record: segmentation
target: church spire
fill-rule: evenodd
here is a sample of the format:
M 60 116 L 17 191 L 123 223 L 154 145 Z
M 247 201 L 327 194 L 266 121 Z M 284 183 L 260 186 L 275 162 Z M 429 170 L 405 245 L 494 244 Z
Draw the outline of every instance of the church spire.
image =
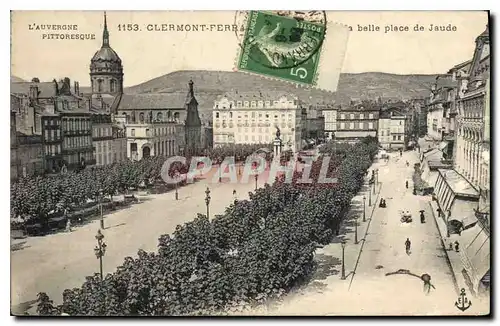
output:
M 194 88 L 193 86 L 194 84 L 191 78 L 188 84 L 189 87 L 188 92 L 186 99 L 186 103 L 190 103 L 194 97 Z
M 104 11 L 104 24 L 103 37 L 103 41 L 102 45 L 104 48 L 104 46 L 108 47 L 109 45 L 109 33 L 107 27 L 106 11 L 105 13 Z

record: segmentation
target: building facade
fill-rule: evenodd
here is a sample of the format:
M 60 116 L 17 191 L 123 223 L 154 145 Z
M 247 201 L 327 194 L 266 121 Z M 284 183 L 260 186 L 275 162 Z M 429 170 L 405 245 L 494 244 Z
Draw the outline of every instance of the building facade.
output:
M 94 156 L 95 164 L 99 166 L 113 163 L 113 126 L 110 115 L 103 113 L 99 114 L 95 113 L 91 115 L 92 127 L 92 141 L 95 151 L 93 152 Z
M 322 113 L 323 111 L 325 127 L 324 125 L 325 138 L 329 140 L 335 139 L 334 138 L 334 136 L 337 129 L 337 111 L 339 110 L 332 108 L 334 107 L 328 106 L 330 107 L 323 108 Z
M 17 132 L 16 127 L 16 112 L 11 110 L 10 115 L 10 179 L 15 181 L 18 177 L 18 168 L 19 164 L 17 155 L 18 153 Z
M 266 93 L 260 92 L 228 92 L 218 98 L 215 102 L 213 112 L 213 127 L 214 147 L 229 144 L 268 144 L 274 141 L 277 128 L 279 128 L 285 150 L 299 151 L 302 147 L 302 129 L 306 123 L 302 121 L 302 107 L 296 95 L 271 92 Z
M 78 169 L 82 169 L 88 166 L 95 164 L 94 155 L 94 148 L 92 140 L 92 126 L 91 113 L 86 110 L 70 110 L 72 111 L 60 112 L 61 116 L 63 137 L 62 155 L 64 164 L 68 170 Z
M 390 108 L 381 112 L 379 117 L 378 134 L 378 139 L 381 146 L 385 149 L 406 149 L 411 138 L 411 121 L 409 114 L 401 112 L 401 111 Z
M 49 173 L 56 173 L 60 171 L 64 164 L 62 152 L 63 135 L 60 116 L 56 114 L 46 112 L 42 114 L 42 133 L 44 149 L 45 171 Z
M 455 144 L 453 170 L 441 171 L 436 182 L 435 190 L 439 207 L 444 212 L 445 220 L 456 220 L 461 227 L 457 240 L 461 245 L 460 256 L 463 267 L 461 273 L 469 292 L 475 295 L 489 294 L 490 288 L 490 121 L 490 102 L 489 98 L 490 90 L 490 51 L 489 26 L 476 39 L 476 45 L 471 62 L 458 65 L 463 66 L 464 70 L 452 68 L 458 88 L 455 94 L 455 104 L 457 113 L 456 120 Z M 463 190 L 467 191 L 467 201 L 463 197 Z
M 127 145 L 127 157 L 133 160 L 139 160 L 153 156 L 171 156 L 180 155 L 185 145 L 184 140 L 185 131 L 183 124 L 176 123 L 175 121 L 164 121 L 156 122 L 147 121 L 142 123 L 129 123 L 126 125 Z
M 28 135 L 21 132 L 17 132 L 18 153 L 19 167 L 19 176 L 25 177 L 43 174 L 44 170 L 44 157 L 42 139 L 41 135 Z
M 358 104 L 356 105 L 352 105 L 347 108 L 340 108 L 337 113 L 337 129 L 335 133 L 335 140 L 341 142 L 354 143 L 367 136 L 377 137 L 378 124 L 380 109 L 378 108 L 368 106 L 365 104 Z
M 112 127 L 112 133 L 113 137 L 112 144 L 112 163 L 117 163 L 128 159 L 127 156 L 127 138 L 126 131 L 125 127 L 115 124 Z

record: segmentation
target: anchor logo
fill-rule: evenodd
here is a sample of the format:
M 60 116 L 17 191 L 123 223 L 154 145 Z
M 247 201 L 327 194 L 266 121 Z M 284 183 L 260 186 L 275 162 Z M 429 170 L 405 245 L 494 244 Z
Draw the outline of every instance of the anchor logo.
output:
M 465 293 L 465 289 L 463 288 L 462 288 L 458 299 L 455 303 L 455 306 L 460 310 L 463 312 L 470 308 L 470 307 L 472 304 L 472 303 L 467 297 Z

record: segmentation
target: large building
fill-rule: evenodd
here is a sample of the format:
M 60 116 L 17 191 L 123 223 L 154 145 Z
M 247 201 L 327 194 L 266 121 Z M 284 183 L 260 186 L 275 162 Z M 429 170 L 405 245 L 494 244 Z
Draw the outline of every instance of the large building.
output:
M 93 112 L 91 117 L 92 123 L 92 142 L 95 149 L 94 154 L 94 158 L 97 166 L 104 165 L 113 163 L 113 144 L 114 140 L 113 133 L 113 124 L 111 119 L 111 115 L 101 111 L 102 112 Z
M 335 140 L 341 142 L 354 143 L 367 136 L 377 137 L 378 123 L 379 119 L 380 107 L 373 103 L 362 102 L 357 104 L 352 104 L 347 107 L 339 107 L 337 113 L 336 112 L 337 126 L 334 136 Z
M 90 75 L 92 86 L 92 98 L 101 100 L 110 105 L 110 110 L 116 121 L 126 128 L 127 142 L 127 157 L 131 159 L 138 159 L 153 155 L 175 155 L 180 154 L 193 155 L 201 152 L 202 143 L 201 124 L 198 112 L 198 104 L 195 97 L 193 81 L 189 82 L 187 95 L 175 93 L 147 94 L 123 94 L 123 82 L 124 70 L 121 59 L 111 47 L 106 18 L 104 15 L 103 41 L 100 49 L 96 52 L 91 60 L 90 69 Z
M 44 112 L 41 117 L 42 125 L 42 134 L 44 147 L 45 171 L 49 173 L 58 173 L 64 165 L 62 153 L 63 141 L 63 135 L 60 115 L 48 112 Z
M 334 137 L 335 133 L 337 129 L 337 111 L 339 111 L 332 106 L 325 106 L 322 110 L 324 116 L 324 120 L 325 126 L 324 125 L 325 138 L 331 141 Z
M 457 239 L 461 244 L 460 256 L 463 267 L 461 274 L 469 292 L 475 295 L 489 294 L 490 284 L 490 120 L 490 85 L 490 49 L 489 30 L 487 26 L 485 31 L 476 38 L 476 46 L 471 63 L 459 64 L 458 72 L 454 75 L 457 81 L 458 91 L 455 98 L 457 111 L 456 122 L 456 143 L 453 163 L 454 169 L 440 171 L 435 186 L 436 199 L 446 221 L 453 221 L 462 227 Z M 446 224 L 451 230 L 451 223 Z M 459 71 L 463 66 L 465 70 Z
M 298 99 L 295 95 L 277 92 L 241 92 L 235 91 L 226 93 L 215 100 L 213 111 L 213 126 L 214 146 L 219 146 L 227 144 L 271 144 L 275 137 L 277 128 L 279 128 L 285 150 L 299 151 L 302 147 L 302 129 L 305 121 L 302 121 L 302 107 Z
M 409 116 L 408 114 L 396 109 L 389 108 L 389 109 L 380 112 L 378 125 L 378 139 L 381 146 L 385 149 L 406 149 L 410 140 L 410 134 L 411 128 Z

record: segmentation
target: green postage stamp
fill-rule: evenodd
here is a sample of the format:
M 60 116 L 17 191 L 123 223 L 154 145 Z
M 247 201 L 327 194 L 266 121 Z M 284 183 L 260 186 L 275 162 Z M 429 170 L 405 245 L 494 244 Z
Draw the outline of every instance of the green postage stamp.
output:
M 347 40 L 348 28 L 341 25 L 328 23 L 325 11 L 296 12 L 288 11 L 267 12 L 263 11 L 251 11 L 244 14 L 245 18 L 240 23 L 244 31 L 240 40 L 240 49 L 237 61 L 237 70 L 248 72 L 289 81 L 306 86 L 317 87 L 335 92 L 343 60 Z M 325 57 L 329 59 L 325 64 Z

